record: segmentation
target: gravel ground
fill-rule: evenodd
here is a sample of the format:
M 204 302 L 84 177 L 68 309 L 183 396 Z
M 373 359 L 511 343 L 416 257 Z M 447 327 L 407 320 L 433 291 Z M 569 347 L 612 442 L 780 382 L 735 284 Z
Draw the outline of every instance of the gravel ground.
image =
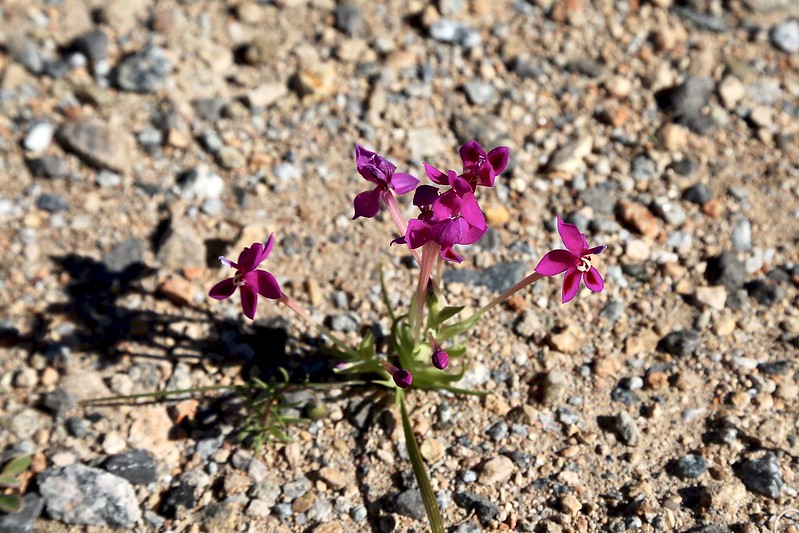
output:
M 512 149 L 509 169 L 481 199 L 491 230 L 444 279 L 450 300 L 475 308 L 532 270 L 540 255 L 559 244 L 553 221 L 558 213 L 609 247 L 598 263 L 607 288 L 561 306 L 558 282 L 546 279 L 493 313 L 473 334 L 465 385 L 493 392 L 485 399 L 412 392 L 411 415 L 445 519 L 452 531 L 770 531 L 777 515 L 798 505 L 799 309 L 799 4 L 793 0 L 474 0 L 402 1 L 264 0 L 4 0 L 0 5 L 0 247 L 0 454 L 33 453 L 32 472 L 25 477 L 26 511 L 0 517 L 0 531 L 396 531 L 425 531 L 427 523 L 408 460 L 399 415 L 345 389 L 296 395 L 297 412 L 322 402 L 327 416 L 290 431 L 293 441 L 253 452 L 233 441 L 242 406 L 225 394 L 115 407 L 82 405 L 79 401 L 109 395 L 238 383 L 282 365 L 293 372 L 314 367 L 319 338 L 277 306 L 263 302 L 254 324 L 242 318 L 237 300 L 209 301 L 206 290 L 225 273 L 215 259 L 276 232 L 277 244 L 267 263 L 285 289 L 350 340 L 386 316 L 377 285 L 381 268 L 397 305 L 407 303 L 416 273 L 405 250 L 387 245 L 394 236 L 390 218 L 351 221 L 353 196 L 365 186 L 354 170 L 353 142 L 375 149 L 419 177 L 425 160 L 441 168 L 457 167 L 457 146 L 471 139 Z M 777 530 L 798 531 L 788 515 Z

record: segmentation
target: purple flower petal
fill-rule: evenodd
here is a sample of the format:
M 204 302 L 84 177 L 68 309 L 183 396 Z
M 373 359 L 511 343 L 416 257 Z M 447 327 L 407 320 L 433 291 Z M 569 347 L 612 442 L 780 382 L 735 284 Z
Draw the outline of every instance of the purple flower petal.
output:
M 501 174 L 507 167 L 509 160 L 509 147 L 500 146 L 495 148 L 488 152 L 487 157 L 488 161 L 494 172 L 497 175 Z
M 249 272 L 255 269 L 258 263 L 258 260 L 262 253 L 264 246 L 260 243 L 254 243 L 249 247 L 245 247 L 238 256 L 238 270 L 243 273 Z
M 223 300 L 228 298 L 232 295 L 235 290 L 236 286 L 232 277 L 224 280 L 218 283 L 211 288 L 209 292 L 209 297 L 219 300 Z
M 422 246 L 431 239 L 430 234 L 430 226 L 421 220 L 417 219 L 411 219 L 408 223 L 405 238 L 404 240 L 407 241 L 408 245 L 412 250 Z
M 429 179 L 435 183 L 442 185 L 449 185 L 449 180 L 448 175 L 427 163 L 423 163 L 424 168 L 425 172 Z
M 472 244 L 480 240 L 484 236 L 488 229 L 487 225 L 482 228 L 473 226 L 467 223 L 460 236 L 458 243 L 465 245 Z
M 413 190 L 417 187 L 419 180 L 410 174 L 404 173 L 394 173 L 390 179 L 390 186 L 400 195 L 404 194 Z
M 601 275 L 597 269 L 593 266 L 586 272 L 585 272 L 583 280 L 587 288 L 594 292 L 601 292 L 604 287 L 604 281 Z
M 466 169 L 470 168 L 479 162 L 481 158 L 486 158 L 487 154 L 486 153 L 476 140 L 472 140 L 459 147 L 459 153 L 462 160 L 464 168 Z
M 569 251 L 576 256 L 582 256 L 585 251 L 585 237 L 574 224 L 566 223 L 558 216 L 557 221 L 558 232 L 564 244 Z
M 245 283 L 254 287 L 258 294 L 270 299 L 278 299 L 282 296 L 282 292 L 278 283 L 274 276 L 269 272 L 261 270 L 256 270 L 242 276 Z
M 257 295 L 256 288 L 253 284 L 245 284 L 240 286 L 239 295 L 240 293 L 243 314 L 252 320 L 254 320 L 257 307 Z
M 451 177 L 450 184 L 453 190 L 455 190 L 457 194 L 462 195 L 468 193 L 472 193 L 473 189 L 467 180 L 460 176 L 455 175 Z
M 459 214 L 462 206 L 462 201 L 458 194 L 453 189 L 449 189 L 440 195 L 438 199 L 432 205 L 433 218 L 437 221 L 439 221 L 455 217 Z
M 381 156 L 362 147 L 356 144 L 355 146 L 357 171 L 367 180 L 378 185 L 387 186 L 392 175 L 397 167 Z
M 356 219 L 360 217 L 371 218 L 376 216 L 380 209 L 380 202 L 381 190 L 379 187 L 369 191 L 365 191 L 357 195 L 354 200 L 354 214 L 353 219 Z
M 443 247 L 450 247 L 455 244 L 459 243 L 460 231 L 458 220 L 459 220 L 466 224 L 462 219 L 446 219 L 435 223 L 430 229 L 429 234 L 431 239 Z
M 606 250 L 607 246 L 603 245 L 601 245 L 588 249 L 585 253 L 585 255 L 597 255 L 601 254 Z
M 269 257 L 268 256 L 271 252 L 274 245 L 274 234 L 270 234 L 264 245 L 264 249 L 262 253 L 262 257 L 258 263 L 259 264 Z
M 456 253 L 454 251 L 451 246 L 447 247 L 442 247 L 440 254 L 440 256 L 443 260 L 457 263 L 461 263 L 464 259 L 463 257 Z
M 576 268 L 576 266 L 567 270 L 563 280 L 562 295 L 562 303 L 565 304 L 574 298 L 578 293 L 583 273 Z
M 439 195 L 439 189 L 430 185 L 420 185 L 415 192 L 412 204 L 420 208 L 432 205 Z
M 575 267 L 580 262 L 580 258 L 575 256 L 567 250 L 554 250 L 547 253 L 539 262 L 534 271 L 545 276 L 554 276 L 559 274 L 571 267 Z
M 462 196 L 462 200 L 461 213 L 464 219 L 472 226 L 482 229 L 487 227 L 484 215 L 473 193 L 469 192 Z

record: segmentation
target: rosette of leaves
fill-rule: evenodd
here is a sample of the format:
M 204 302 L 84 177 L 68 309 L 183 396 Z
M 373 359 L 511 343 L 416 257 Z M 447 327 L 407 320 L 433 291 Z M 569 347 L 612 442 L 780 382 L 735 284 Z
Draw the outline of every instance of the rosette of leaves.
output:
M 5 464 L 0 472 L 0 488 L 4 492 L 17 490 L 20 486 L 18 476 L 24 472 L 30 467 L 32 459 L 30 455 L 23 455 L 11 460 Z M 18 512 L 22 510 L 23 504 L 23 500 L 20 494 L 13 492 L 0 494 L 0 511 L 8 513 Z

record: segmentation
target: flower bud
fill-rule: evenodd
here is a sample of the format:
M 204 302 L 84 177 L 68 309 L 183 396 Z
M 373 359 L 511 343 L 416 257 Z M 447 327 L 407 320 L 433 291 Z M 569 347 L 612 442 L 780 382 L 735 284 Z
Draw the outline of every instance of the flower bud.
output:
M 397 369 L 392 376 L 395 383 L 399 388 L 403 389 L 407 388 L 411 385 L 413 377 L 411 372 L 403 369 Z
M 440 346 L 436 346 L 433 352 L 431 357 L 433 366 L 440 370 L 443 370 L 447 368 L 449 364 L 449 356 L 447 352 L 443 350 Z

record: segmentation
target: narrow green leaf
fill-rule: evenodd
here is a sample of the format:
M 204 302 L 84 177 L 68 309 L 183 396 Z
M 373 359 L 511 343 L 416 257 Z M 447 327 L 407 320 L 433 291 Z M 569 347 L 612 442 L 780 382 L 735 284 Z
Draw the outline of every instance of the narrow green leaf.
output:
M 477 391 L 466 389 L 446 385 L 441 387 L 442 389 L 446 390 L 455 394 L 462 394 L 476 396 L 486 396 L 490 394 L 490 391 Z
M 15 513 L 21 511 L 23 506 L 23 500 L 19 496 L 15 495 L 0 495 L 0 510 L 9 513 Z
M 463 310 L 466 306 L 450 306 L 442 309 L 439 314 L 437 318 L 438 323 L 440 324 L 455 316 Z
M 357 349 L 358 354 L 365 359 L 373 358 L 375 354 L 375 348 L 374 339 L 371 330 L 368 330 L 364 336 Z
M 479 319 L 479 316 L 475 315 L 443 328 L 439 331 L 439 336 L 436 340 L 440 341 L 447 340 L 465 332 L 474 326 Z
M 402 419 L 407 448 L 413 469 L 430 524 L 430 530 L 434 533 L 444 533 L 443 521 L 432 489 L 422 457 L 411 426 L 404 399 L 404 395 L 400 394 L 400 403 L 402 415 Z
M 29 455 L 24 455 L 14 459 L 6 464 L 2 470 L 2 474 L 6 475 L 15 476 L 19 475 L 30 467 L 33 458 Z
M 6 475 L 0 475 L 0 487 L 11 488 L 15 488 L 19 486 L 19 482 L 14 476 Z

